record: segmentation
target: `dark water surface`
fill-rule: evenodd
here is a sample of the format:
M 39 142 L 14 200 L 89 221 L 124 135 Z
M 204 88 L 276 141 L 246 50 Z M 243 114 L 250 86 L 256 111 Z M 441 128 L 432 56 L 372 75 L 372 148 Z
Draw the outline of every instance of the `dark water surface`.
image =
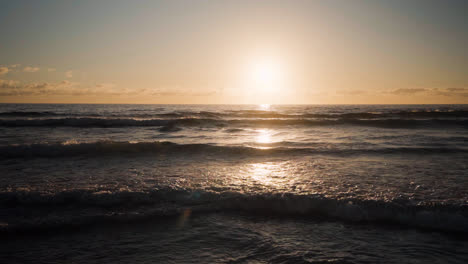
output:
M 1 262 L 100 262 L 139 262 L 330 263 L 467 263 L 468 256 L 468 105 L 342 105 L 338 106 L 198 105 L 49 105 L 1 104 L 0 110 L 0 258 Z

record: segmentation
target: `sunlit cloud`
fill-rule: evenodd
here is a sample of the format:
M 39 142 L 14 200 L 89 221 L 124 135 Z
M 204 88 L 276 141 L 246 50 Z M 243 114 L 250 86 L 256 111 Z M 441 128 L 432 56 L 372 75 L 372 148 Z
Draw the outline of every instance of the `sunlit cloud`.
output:
M 18 81 L 10 80 L 0 80 L 0 96 L 22 96 L 65 95 L 88 96 L 104 96 L 115 97 L 138 96 L 156 97 L 157 96 L 210 96 L 219 92 L 215 90 L 205 91 L 200 91 L 178 87 L 177 89 L 173 88 L 138 89 L 120 88 L 115 83 L 102 83 L 91 85 L 81 84 L 77 82 L 72 82 L 68 80 L 64 80 L 59 82 L 40 82 L 22 83 Z
M 115 96 L 144 96 L 148 97 L 181 96 L 211 96 L 218 93 L 218 90 L 212 90 L 204 91 L 206 90 L 199 91 L 195 89 L 192 89 L 180 87 L 165 87 L 149 89 L 147 88 L 140 89 L 136 88 L 118 88 L 115 84 L 111 83 L 102 83 L 94 86 L 92 90 L 90 90 L 90 94 L 110 95 Z
M 0 78 L 0 89 L 6 89 L 15 88 L 18 83 L 19 83 L 18 81 L 8 80 L 1 80 Z
M 451 87 L 453 88 L 446 88 L 446 91 L 453 92 L 466 92 L 464 93 L 468 92 L 468 88 L 455 88 Z
M 426 88 L 407 88 L 397 89 L 390 92 L 388 93 L 395 95 L 409 95 L 430 96 L 436 96 L 457 97 L 461 96 L 463 97 L 467 97 L 468 95 L 468 88 L 452 87 L 448 87 L 450 88 L 430 88 L 432 89 Z
M 368 91 L 362 90 L 340 90 L 336 92 L 337 94 L 342 95 L 361 95 L 368 94 Z
M 468 88 L 456 88 L 450 87 L 452 88 L 438 89 L 433 89 L 431 92 L 435 95 L 451 97 L 468 97 Z
M 393 91 L 391 91 L 392 94 L 401 95 L 406 95 L 420 93 L 429 91 L 428 89 L 420 88 L 400 88 L 402 89 L 397 89 Z
M 101 84 L 96 84 L 96 86 L 94 87 L 101 89 L 111 89 L 116 87 L 117 86 L 113 83 L 99 83 Z
M 216 94 L 220 92 L 219 91 L 215 89 L 205 90 L 204 89 L 200 91 L 199 90 L 182 87 L 177 86 L 175 87 L 167 87 L 151 89 L 146 89 L 140 90 L 140 93 L 155 96 L 207 96 L 211 96 Z
M 8 73 L 9 72 L 9 68 L 7 67 L 0 67 L 0 75 L 3 75 Z
M 76 89 L 72 89 L 79 83 L 73 83 L 66 80 L 59 82 L 38 82 L 23 84 L 17 81 L 9 80 L 0 80 L 0 96 L 22 96 L 29 95 L 27 96 L 35 95 L 39 96 L 44 95 L 55 95 L 59 94 L 63 95 L 72 94 L 76 93 Z
M 193 87 L 177 85 L 171 86 L 163 86 L 151 88 L 136 88 L 135 86 L 125 87 L 121 87 L 113 82 L 106 82 L 94 84 L 79 83 L 66 80 L 55 82 L 39 81 L 26 83 L 15 80 L 0 80 L 0 96 L 41 96 L 45 95 L 86 96 L 99 96 L 117 98 L 121 98 L 130 97 L 135 98 L 140 97 L 151 98 L 174 97 L 200 97 L 221 96 L 225 95 L 225 89 L 221 88 L 216 89 L 203 87 Z M 378 90 L 370 91 L 357 89 L 343 90 L 336 90 L 334 95 L 341 96 L 357 97 L 362 96 L 379 96 L 383 95 L 400 96 L 404 96 L 409 95 L 424 98 L 443 97 L 452 99 L 468 97 L 468 88 L 460 87 L 449 87 L 447 88 L 401 88 L 389 91 Z M 0 75 L 4 75 L 12 71 L 10 67 L 2 66 L 0 69 Z M 33 72 L 39 69 L 38 67 L 25 67 L 26 71 Z M 70 79 L 73 75 L 73 71 L 66 71 L 66 77 Z M 55 68 L 47 68 L 48 73 L 56 70 Z M 317 91 L 317 96 L 321 95 Z
M 25 72 L 29 72 L 31 73 L 39 71 L 41 69 L 38 67 L 34 67 L 28 66 L 24 68 L 23 71 Z

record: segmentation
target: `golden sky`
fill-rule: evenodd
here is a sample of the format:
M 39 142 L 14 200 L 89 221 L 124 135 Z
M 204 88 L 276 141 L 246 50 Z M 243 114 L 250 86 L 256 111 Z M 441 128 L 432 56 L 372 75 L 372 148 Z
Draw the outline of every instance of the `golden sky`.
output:
M 468 1 L 425 1 L 352 1 L 198 1 L 194 0 L 156 1 L 19 1 L 0 2 L 0 102 L 47 103 L 199 103 L 205 104 L 244 103 L 302 104 L 455 103 L 468 103 L 468 20 L 466 16 Z

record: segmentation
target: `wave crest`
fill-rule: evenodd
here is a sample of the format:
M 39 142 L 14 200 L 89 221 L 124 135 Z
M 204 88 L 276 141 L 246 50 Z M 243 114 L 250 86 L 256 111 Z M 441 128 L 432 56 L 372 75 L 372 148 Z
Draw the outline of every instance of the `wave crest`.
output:
M 56 224 L 65 225 L 76 224 L 86 220 L 94 221 L 98 218 L 103 218 L 107 221 L 119 221 L 123 218 L 130 220 L 159 216 L 176 215 L 187 208 L 197 213 L 216 212 L 239 212 L 277 216 L 283 215 L 358 222 L 399 224 L 412 227 L 423 228 L 445 231 L 468 232 L 468 207 L 464 205 L 447 205 L 441 204 L 415 205 L 408 201 L 338 200 L 317 195 L 300 195 L 284 193 L 275 193 L 249 194 L 233 192 L 219 192 L 196 190 L 162 188 L 144 192 L 95 192 L 87 190 L 78 190 L 53 194 L 47 194 L 24 192 L 6 192 L 0 193 L 0 205 L 4 210 L 15 211 L 14 219 L 4 219 L 3 232 L 25 228 L 39 228 Z M 39 211 L 34 219 L 29 218 L 25 221 L 21 216 L 21 212 L 30 211 L 26 208 L 34 208 Z M 54 219 L 52 224 L 43 219 Z M 50 212 L 54 212 L 54 218 L 50 218 Z M 56 217 L 61 217 L 59 222 Z
M 406 118 L 468 118 L 468 110 L 441 110 L 437 109 L 427 110 L 421 109 L 401 111 L 371 112 L 332 113 L 285 113 L 273 111 L 255 110 L 242 110 L 222 112 L 200 111 L 183 111 L 161 112 L 165 109 L 148 109 L 146 110 L 138 109 L 128 111 L 131 113 L 110 112 L 112 113 L 92 113 L 88 112 L 78 113 L 59 113 L 51 111 L 18 111 L 0 112 L 0 117 L 36 117 L 59 116 L 87 117 L 92 116 L 96 117 L 145 118 L 275 118 L 298 119 L 305 118 L 334 119 L 361 119 Z
M 466 149 L 435 147 L 407 147 L 356 149 L 330 148 L 330 146 L 322 148 L 280 147 L 260 148 L 241 146 L 225 146 L 205 144 L 178 144 L 166 141 L 160 142 L 142 142 L 134 143 L 130 142 L 108 141 L 99 141 L 88 143 L 80 143 L 68 142 L 61 144 L 40 144 L 0 146 L 0 157 L 7 158 L 31 158 L 42 157 L 55 158 L 78 156 L 95 156 L 129 154 L 138 154 L 142 155 L 153 154 L 171 154 L 180 155 L 184 154 L 199 155 L 222 155 L 226 157 L 242 155 L 246 156 L 299 155 L 311 155 L 315 154 L 324 155 L 337 155 L 341 156 L 367 154 L 416 154 L 420 155 L 427 154 L 454 153 L 468 153 Z M 273 146 L 278 144 L 272 143 Z
M 183 126 L 188 127 L 221 127 L 232 126 L 236 127 L 245 126 L 261 126 L 265 127 L 274 126 L 329 126 L 342 125 L 361 126 L 391 128 L 417 128 L 421 127 L 430 128 L 434 127 L 457 126 L 468 127 L 468 120 L 452 119 L 429 119 L 425 120 L 413 119 L 359 119 L 351 118 L 329 119 L 308 119 L 304 118 L 298 119 L 224 119 L 202 118 L 159 119 L 135 119 L 103 118 L 54 118 L 50 119 L 18 119 L 14 120 L 6 119 L 0 119 L 0 126 L 7 127 L 110 127 L 160 127 L 164 126 L 177 127 Z

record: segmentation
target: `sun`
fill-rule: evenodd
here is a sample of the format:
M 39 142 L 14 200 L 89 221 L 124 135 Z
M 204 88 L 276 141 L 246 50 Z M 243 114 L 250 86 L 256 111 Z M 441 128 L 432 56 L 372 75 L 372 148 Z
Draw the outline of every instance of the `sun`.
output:
M 290 92 L 290 87 L 287 86 L 290 84 L 290 70 L 288 69 L 290 65 L 281 56 L 248 56 L 242 65 L 241 74 L 237 80 L 239 84 L 237 91 L 246 103 L 263 104 L 269 104 L 282 103 L 285 97 L 289 96 Z
M 269 90 L 274 89 L 283 78 L 283 73 L 280 63 L 270 60 L 260 60 L 262 61 L 257 61 L 251 64 L 250 70 L 250 78 L 253 83 L 257 88 L 263 90 Z

